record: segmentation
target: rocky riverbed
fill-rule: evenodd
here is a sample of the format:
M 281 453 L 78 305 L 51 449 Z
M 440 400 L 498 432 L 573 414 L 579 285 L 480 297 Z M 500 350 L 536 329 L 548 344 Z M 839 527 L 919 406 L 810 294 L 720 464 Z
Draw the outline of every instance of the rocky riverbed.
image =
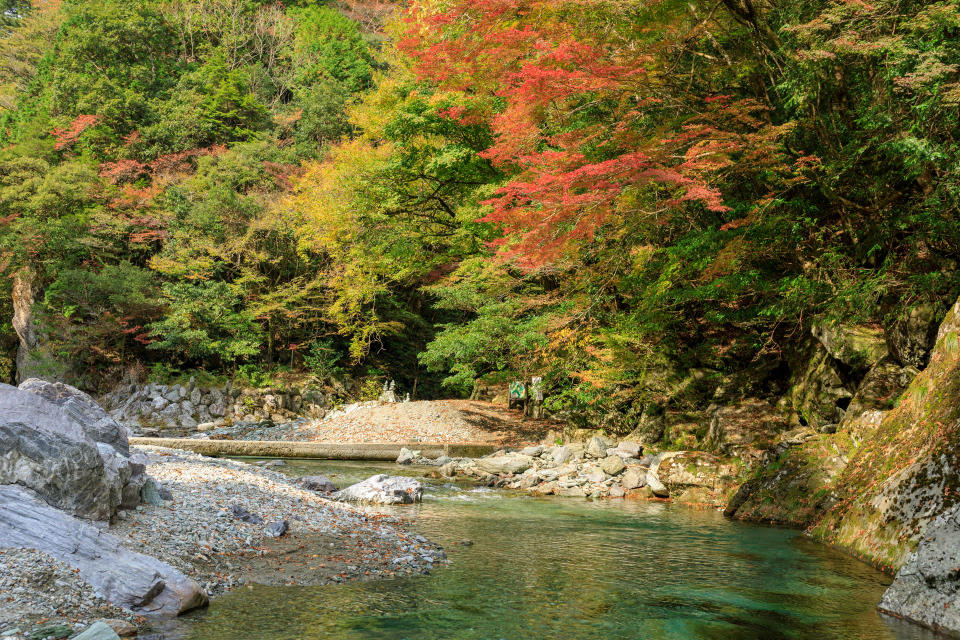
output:
M 194 580 L 212 597 L 246 584 L 323 584 L 426 572 L 447 562 L 445 552 L 421 536 L 408 532 L 400 519 L 329 500 L 326 495 L 303 487 L 285 475 L 260 466 L 155 447 L 138 448 L 148 459 L 147 472 L 159 490 L 147 494 L 152 502 L 123 513 L 109 530 L 124 546 L 161 558 Z M 25 635 L 47 627 L 64 637 L 98 619 L 113 618 L 143 625 L 146 619 L 109 603 L 71 567 L 35 550 L 3 549 L 0 556 L 0 634 L 20 629 Z M 286 529 L 279 537 L 274 523 L 286 523 Z
M 442 559 L 442 551 L 404 531 L 399 520 L 329 500 L 326 495 L 298 486 L 286 476 L 271 469 L 236 461 L 211 458 L 177 450 L 143 447 L 149 458 L 148 474 L 168 492 L 169 500 L 160 499 L 156 506 L 145 505 L 121 519 L 110 531 L 128 545 L 146 545 L 154 553 L 198 581 L 211 597 L 259 578 L 258 572 L 250 570 L 250 561 L 276 555 L 280 546 L 288 562 L 292 562 L 289 542 L 277 539 L 312 540 L 296 553 L 323 555 L 330 562 L 317 562 L 310 583 L 342 582 L 346 579 L 419 572 Z M 286 531 L 279 537 L 275 531 L 283 529 L 286 522 Z
M 642 444 L 627 440 L 619 441 L 595 435 L 586 442 L 572 442 L 561 445 L 540 444 L 517 449 L 504 449 L 481 458 L 449 458 L 427 459 L 420 456 L 419 452 L 403 449 L 397 461 L 401 464 L 417 463 L 435 466 L 438 474 L 447 477 L 466 476 L 486 486 L 523 490 L 535 495 L 553 495 L 573 497 L 609 498 L 640 497 L 658 499 L 671 498 L 677 502 L 723 508 L 737 484 L 743 467 L 735 460 L 702 452 L 684 451 L 645 453 Z
M 269 468 L 166 449 L 129 447 L 126 430 L 85 394 L 67 385 L 31 380 L 16 388 L 0 384 L 0 638 L 70 638 L 90 621 L 99 620 L 76 638 L 109 640 L 121 632 L 136 632 L 138 626 L 206 605 L 208 598 L 249 583 L 280 584 L 317 584 L 425 572 L 446 562 L 444 550 L 410 531 L 399 519 L 339 502 L 362 498 L 367 502 L 392 504 L 416 502 L 420 495 L 420 485 L 406 478 L 376 477 L 376 492 L 339 491 L 323 478 L 295 481 Z

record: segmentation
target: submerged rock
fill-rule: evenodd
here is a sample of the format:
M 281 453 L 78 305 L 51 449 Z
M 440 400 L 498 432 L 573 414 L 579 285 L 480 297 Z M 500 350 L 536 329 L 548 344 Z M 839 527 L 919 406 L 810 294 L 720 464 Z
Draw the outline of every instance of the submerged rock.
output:
M 417 479 L 400 476 L 391 476 L 384 474 L 378 474 L 334 494 L 333 498 L 341 501 L 365 504 L 382 504 L 386 505 L 401 504 L 413 504 L 421 501 L 423 486 Z
M 312 476 L 304 476 L 298 479 L 295 483 L 308 490 L 326 493 L 337 491 L 338 487 L 327 477 L 320 475 L 314 475 Z
M 116 605 L 140 614 L 172 617 L 207 603 L 207 596 L 198 584 L 170 566 L 155 558 L 125 549 L 116 537 L 46 504 L 31 490 L 15 485 L 0 485 L 0 538 L 6 546 L 20 546 L 40 550 L 73 567 L 100 595 Z

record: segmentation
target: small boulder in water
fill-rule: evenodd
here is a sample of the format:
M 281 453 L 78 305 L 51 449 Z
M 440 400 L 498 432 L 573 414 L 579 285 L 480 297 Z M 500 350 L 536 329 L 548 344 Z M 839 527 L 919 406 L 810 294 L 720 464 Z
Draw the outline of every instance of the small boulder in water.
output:
M 522 454 L 508 454 L 504 455 L 486 457 L 476 461 L 476 464 L 479 469 L 490 474 L 514 474 L 521 473 L 532 466 L 533 462 L 533 458 Z
M 660 480 L 656 473 L 648 471 L 646 475 L 646 483 L 648 491 L 655 497 L 665 498 L 669 497 L 669 491 L 665 485 Z
M 341 501 L 363 504 L 382 504 L 386 505 L 419 503 L 422 499 L 422 484 L 415 479 L 401 476 L 389 476 L 385 474 L 378 474 L 334 494 L 334 498 Z
M 414 460 L 420 456 L 420 452 L 410 450 L 404 447 L 400 451 L 396 463 L 402 465 L 411 464 Z
M 644 487 L 646 483 L 647 470 L 637 467 L 631 467 L 626 470 L 621 479 L 622 488 L 627 490 Z

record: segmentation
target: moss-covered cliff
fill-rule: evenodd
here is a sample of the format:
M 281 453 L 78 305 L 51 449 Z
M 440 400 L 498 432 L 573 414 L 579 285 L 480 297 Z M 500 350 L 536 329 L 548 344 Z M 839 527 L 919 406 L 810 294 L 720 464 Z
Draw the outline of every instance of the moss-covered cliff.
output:
M 742 519 L 773 522 L 808 529 L 814 538 L 849 552 L 890 572 L 899 568 L 914 549 L 929 522 L 959 501 L 960 477 L 957 470 L 960 441 L 960 301 L 948 313 L 940 327 L 929 365 L 915 377 L 890 411 L 873 410 L 847 416 L 835 433 L 812 433 L 799 445 L 785 448 L 772 462 L 758 469 L 728 505 L 728 513 Z

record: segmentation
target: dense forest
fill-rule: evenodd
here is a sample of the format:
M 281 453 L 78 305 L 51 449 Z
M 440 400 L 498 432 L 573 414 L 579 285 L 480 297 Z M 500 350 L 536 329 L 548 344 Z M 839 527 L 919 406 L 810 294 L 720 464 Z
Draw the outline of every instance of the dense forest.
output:
M 46 367 L 89 389 L 104 391 L 128 375 L 162 378 L 198 372 L 259 382 L 280 371 L 396 381 L 421 396 L 465 395 L 480 383 L 543 375 L 550 411 L 622 432 L 647 414 L 698 401 L 722 388 L 744 394 L 775 393 L 813 324 L 834 321 L 887 329 L 917 309 L 937 319 L 960 292 L 960 1 L 861 0 L 414 0 L 271 1 L 247 0 L 4 0 L 0 59 L 0 252 L 4 378 L 13 379 L 18 338 L 12 323 L 15 290 L 29 284 Z

